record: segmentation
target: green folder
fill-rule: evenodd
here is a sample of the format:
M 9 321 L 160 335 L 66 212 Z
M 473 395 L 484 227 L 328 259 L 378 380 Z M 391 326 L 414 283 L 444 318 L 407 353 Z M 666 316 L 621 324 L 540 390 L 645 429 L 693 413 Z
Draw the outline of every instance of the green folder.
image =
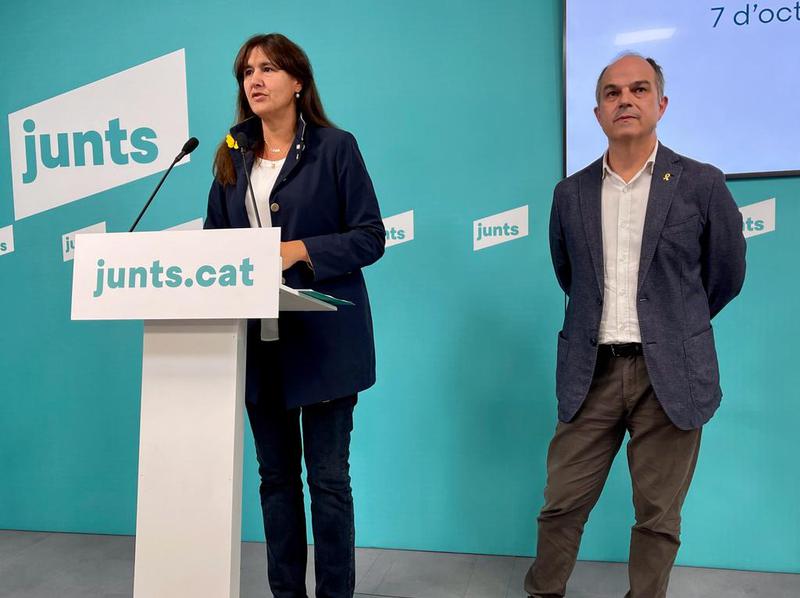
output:
M 329 304 L 340 306 L 351 306 L 356 305 L 352 302 L 338 298 L 310 289 L 298 289 L 298 293 L 311 297 Z

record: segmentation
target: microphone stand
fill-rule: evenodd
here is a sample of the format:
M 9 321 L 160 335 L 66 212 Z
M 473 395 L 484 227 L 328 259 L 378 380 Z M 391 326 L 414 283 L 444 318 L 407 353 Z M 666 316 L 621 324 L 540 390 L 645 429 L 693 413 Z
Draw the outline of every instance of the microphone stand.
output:
M 148 208 L 157 193 L 174 166 L 183 156 L 180 156 L 175 158 L 169 167 L 164 174 L 143 208 L 140 212 L 138 216 L 128 232 L 133 232 L 136 227 L 141 219 L 143 215 Z
M 187 155 L 195 150 L 199 144 L 197 138 L 191 137 L 184 145 L 182 149 L 172 162 L 162 177 L 159 182 L 128 232 L 133 232 L 136 227 L 162 185 L 174 166 Z
M 249 143 L 246 135 L 242 132 L 237 135 L 236 140 L 239 149 L 243 164 L 243 168 L 247 182 L 248 188 L 250 192 L 252 207 L 255 215 L 258 228 L 262 228 L 262 225 L 255 198 L 255 196 L 247 166 L 245 155 L 245 148 Z

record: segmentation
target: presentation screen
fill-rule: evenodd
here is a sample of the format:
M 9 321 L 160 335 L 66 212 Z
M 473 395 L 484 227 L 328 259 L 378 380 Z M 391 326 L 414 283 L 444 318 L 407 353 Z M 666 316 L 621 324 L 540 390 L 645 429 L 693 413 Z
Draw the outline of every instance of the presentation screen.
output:
M 571 174 L 600 157 L 608 144 L 594 116 L 596 79 L 603 67 L 628 50 L 653 58 L 663 67 L 669 104 L 658 126 L 658 140 L 681 154 L 716 165 L 730 177 L 800 175 L 800 0 L 756 2 L 685 0 L 666 2 L 565 0 L 565 72 L 566 174 Z

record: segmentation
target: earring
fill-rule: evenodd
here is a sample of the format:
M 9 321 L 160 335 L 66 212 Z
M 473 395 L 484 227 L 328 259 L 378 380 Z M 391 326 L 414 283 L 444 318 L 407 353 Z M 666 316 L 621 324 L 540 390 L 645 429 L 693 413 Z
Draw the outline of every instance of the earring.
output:
M 296 99 L 299 99 L 300 98 L 300 94 L 301 93 L 297 92 L 295 94 Z

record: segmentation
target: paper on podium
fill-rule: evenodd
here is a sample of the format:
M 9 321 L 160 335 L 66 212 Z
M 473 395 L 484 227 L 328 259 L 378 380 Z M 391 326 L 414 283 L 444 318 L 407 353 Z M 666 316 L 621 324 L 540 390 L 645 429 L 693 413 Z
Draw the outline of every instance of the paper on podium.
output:
M 353 302 L 328 295 L 312 289 L 297 289 L 301 294 L 324 302 L 328 304 L 339 306 L 355 306 Z
M 353 304 L 309 289 L 294 289 L 281 284 L 279 296 L 279 311 L 316 311 L 320 312 L 331 311 L 337 311 L 336 305 L 351 305 Z

